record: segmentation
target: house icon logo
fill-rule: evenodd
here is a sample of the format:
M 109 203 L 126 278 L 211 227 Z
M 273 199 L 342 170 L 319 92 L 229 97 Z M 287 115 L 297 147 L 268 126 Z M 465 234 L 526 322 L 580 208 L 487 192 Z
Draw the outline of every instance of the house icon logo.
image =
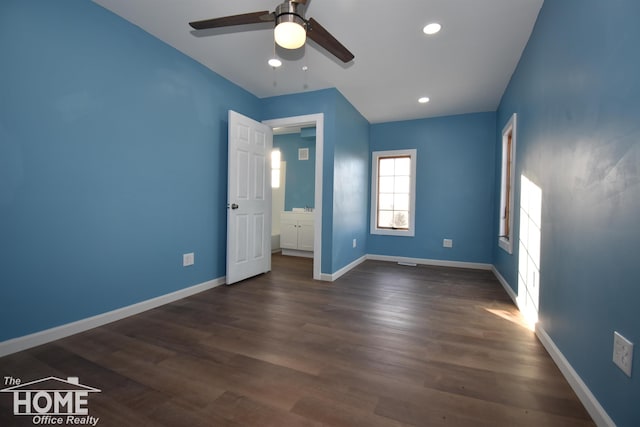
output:
M 18 378 L 10 377 L 4 377 L 5 384 L 10 386 L 0 390 L 1 393 L 13 393 L 13 414 L 17 416 L 33 416 L 33 424 L 82 424 L 97 425 L 98 417 L 89 416 L 88 405 L 88 399 L 89 393 L 101 392 L 96 388 L 81 384 L 78 377 L 68 377 L 67 380 L 51 376 L 46 378 L 24 383 Z

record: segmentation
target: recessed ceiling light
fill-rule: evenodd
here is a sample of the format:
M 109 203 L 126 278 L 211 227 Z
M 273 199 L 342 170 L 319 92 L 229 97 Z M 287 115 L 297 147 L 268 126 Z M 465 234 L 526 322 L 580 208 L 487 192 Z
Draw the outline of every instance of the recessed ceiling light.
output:
M 271 67 L 276 68 L 281 66 L 282 64 L 281 60 L 280 60 L 276 58 L 272 58 L 268 60 L 268 63 Z
M 432 35 L 438 33 L 441 29 L 442 28 L 441 24 L 437 23 L 430 23 L 423 28 L 423 32 L 428 35 Z
M 418 99 L 418 102 L 424 104 L 429 102 L 430 100 L 430 98 L 428 97 L 422 97 Z

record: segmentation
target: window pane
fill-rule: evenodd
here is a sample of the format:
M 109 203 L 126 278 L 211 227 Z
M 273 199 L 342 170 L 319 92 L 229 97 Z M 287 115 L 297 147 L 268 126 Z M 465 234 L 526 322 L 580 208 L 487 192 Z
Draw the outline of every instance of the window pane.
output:
M 398 228 L 408 228 L 408 212 L 406 211 L 394 211 L 393 220 L 393 227 Z
M 409 194 L 395 194 L 393 198 L 393 209 L 398 210 L 404 211 L 408 211 L 409 209 Z
M 396 176 L 395 179 L 394 186 L 394 190 L 392 190 L 396 193 L 401 193 L 408 194 L 410 190 L 410 177 L 408 176 Z
M 394 191 L 394 177 L 380 177 L 379 182 L 379 193 L 393 193 Z
M 392 194 L 380 194 L 379 197 L 379 209 L 384 210 L 393 210 L 394 208 L 394 195 Z
M 379 211 L 378 214 L 378 227 L 381 228 L 392 228 L 393 226 L 393 211 Z
M 395 175 L 400 175 L 409 176 L 411 171 L 411 159 L 408 157 L 402 157 L 404 158 L 399 158 L 395 159 Z
M 381 158 L 379 161 L 379 176 L 390 176 L 394 175 L 394 158 Z

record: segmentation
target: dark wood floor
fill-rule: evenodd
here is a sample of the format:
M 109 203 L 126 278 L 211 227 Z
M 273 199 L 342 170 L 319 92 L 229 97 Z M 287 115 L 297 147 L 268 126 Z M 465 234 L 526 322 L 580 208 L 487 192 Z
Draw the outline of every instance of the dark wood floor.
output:
M 50 376 L 79 376 L 80 382 L 103 390 L 89 396 L 89 415 L 100 417 L 99 426 L 385 426 L 593 426 L 593 422 L 533 333 L 527 329 L 510 299 L 490 272 L 436 267 L 405 267 L 390 263 L 368 261 L 333 283 L 311 281 L 312 260 L 274 255 L 272 272 L 229 287 L 223 286 L 93 330 L 0 359 L 0 376 L 10 375 L 28 381 Z M 12 401 L 10 393 L 0 393 L 0 426 L 18 425 L 19 417 L 12 416 Z M 29 426 L 31 417 L 21 418 Z

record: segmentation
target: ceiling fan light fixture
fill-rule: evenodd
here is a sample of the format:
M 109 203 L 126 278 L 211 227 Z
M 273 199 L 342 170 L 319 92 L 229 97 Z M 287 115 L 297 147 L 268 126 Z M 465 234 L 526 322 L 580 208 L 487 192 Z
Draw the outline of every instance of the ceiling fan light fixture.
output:
M 299 3 L 292 1 L 285 1 L 276 8 L 275 13 L 275 24 L 274 37 L 276 44 L 286 49 L 297 49 L 304 45 L 306 41 L 306 22 L 303 17 L 305 7 L 304 3 Z
M 205 30 L 209 29 L 243 25 L 262 24 L 268 22 L 274 22 L 274 40 L 277 45 L 286 49 L 298 49 L 306 43 L 307 35 L 315 44 L 343 62 L 348 63 L 354 59 L 354 55 L 328 31 L 318 22 L 314 18 L 305 19 L 305 11 L 308 0 L 285 0 L 276 7 L 274 12 L 262 11 L 241 14 L 189 22 L 190 26 L 196 30 Z
M 274 33 L 275 42 L 280 46 L 286 49 L 297 49 L 304 45 L 306 40 L 306 30 L 303 25 L 304 24 L 295 21 L 282 20 L 284 21 L 278 23 L 275 28 Z M 286 15 L 283 17 L 291 17 L 298 18 L 301 22 L 302 19 L 293 15 Z

